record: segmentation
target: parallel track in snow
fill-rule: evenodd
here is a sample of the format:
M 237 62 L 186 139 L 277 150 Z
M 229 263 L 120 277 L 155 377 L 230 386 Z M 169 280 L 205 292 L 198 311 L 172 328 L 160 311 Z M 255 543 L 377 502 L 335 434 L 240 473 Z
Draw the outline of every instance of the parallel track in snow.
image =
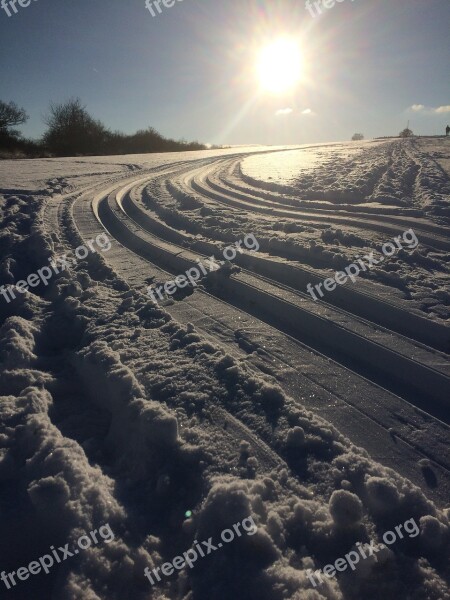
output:
M 327 294 L 325 298 L 326 303 L 351 313 L 443 352 L 450 351 L 450 338 L 448 328 L 410 310 L 404 305 L 384 297 L 380 297 L 371 292 L 366 282 L 362 286 L 360 280 L 358 285 L 338 286 L 332 294 Z M 300 293 L 305 292 L 309 282 L 313 285 L 323 282 L 323 275 L 319 275 L 315 270 L 296 261 L 281 260 L 271 255 L 258 253 L 254 255 L 237 256 L 236 261 L 239 265 L 283 285 L 287 285 Z M 191 229 L 187 218 L 180 223 L 180 229 L 186 229 L 182 232 L 164 222 L 164 216 L 159 209 L 158 203 L 147 200 L 146 205 L 151 204 L 152 211 L 146 210 L 139 201 L 133 201 L 125 197 L 123 205 L 126 209 L 127 215 L 150 232 L 168 241 L 206 253 L 216 252 L 218 248 L 207 242 L 199 241 L 195 231 Z M 170 190 L 175 188 L 171 183 Z M 162 195 L 165 191 L 161 187 Z
M 362 390 L 364 380 L 380 386 L 380 396 L 389 398 L 389 389 L 396 404 L 403 399 L 407 411 L 413 411 L 411 404 L 440 419 L 448 412 L 447 393 L 450 373 L 448 358 L 440 349 L 445 347 L 447 330 L 426 319 L 408 311 L 406 306 L 385 302 L 365 292 L 345 291 L 341 306 L 313 302 L 301 292 L 303 284 L 314 271 L 273 257 L 246 254 L 236 259 L 241 261 L 242 272 L 222 279 L 220 285 L 199 293 L 217 297 L 223 302 L 262 320 L 282 335 L 287 334 L 316 355 L 337 363 L 360 379 Z M 140 172 L 123 182 L 101 187 L 96 192 L 82 196 L 75 201 L 72 218 L 82 234 L 93 217 L 128 251 L 148 261 L 167 274 L 180 274 L 195 264 L 195 260 L 218 251 L 217 240 L 199 239 L 185 231 L 177 230 L 163 222 L 156 212 L 145 210 L 143 201 L 148 181 L 183 180 L 188 187 L 195 178 L 215 177 L 214 172 L 222 173 L 236 160 L 228 158 L 206 161 L 196 161 L 190 164 L 182 163 L 145 174 Z M 450 476 L 450 460 L 436 452 L 431 459 Z M 433 243 L 436 238 L 434 226 L 421 228 Z M 370 419 L 375 419 L 370 410 L 350 404 L 350 408 L 361 412 Z M 366 308 L 361 312 L 358 295 L 366 299 Z M 378 426 L 387 430 L 382 419 L 377 422 Z M 145 293 L 145 280 L 139 288 Z M 188 300 L 191 307 L 197 295 Z
M 299 199 L 295 195 L 268 190 L 253 183 L 243 181 L 243 176 L 241 166 L 243 160 L 231 159 L 223 165 L 223 169 L 207 174 L 207 184 L 217 191 L 234 194 L 239 197 L 238 193 L 242 194 L 243 201 L 250 197 L 253 201 L 260 202 L 264 199 L 273 205 L 288 208 L 296 207 L 296 210 L 306 211 L 310 214 L 325 215 L 332 218 L 338 216 L 353 217 L 359 220 L 363 226 L 366 221 L 373 221 L 377 223 L 385 223 L 396 226 L 398 232 L 411 227 L 411 217 L 415 223 L 414 228 L 418 231 L 428 232 L 435 235 L 442 240 L 449 242 L 450 229 L 426 220 L 421 215 L 417 209 L 403 209 L 385 208 L 385 214 L 380 214 L 380 208 L 363 204 L 350 204 L 343 202 L 333 204 L 329 201 L 323 201 Z
M 222 299 L 264 320 L 269 324 L 293 336 L 304 344 L 368 378 L 419 406 L 440 417 L 448 409 L 447 396 L 450 385 L 449 366 L 444 355 L 342 310 L 314 303 L 303 294 L 269 278 L 245 270 L 240 274 L 223 277 L 213 293 Z M 205 256 L 192 248 L 188 250 L 170 240 L 168 235 L 164 238 L 152 232 L 148 221 L 130 218 L 132 204 L 130 200 L 129 188 L 102 198 L 98 203 L 98 217 L 111 234 L 123 245 L 171 273 L 178 274 L 196 266 L 196 261 Z
M 279 197 L 272 195 L 272 200 L 258 198 L 258 189 L 249 190 L 245 193 L 236 191 L 211 174 L 212 166 L 201 168 L 199 173 L 189 175 L 184 178 L 187 189 L 226 206 L 276 217 L 294 218 L 302 222 L 352 226 L 357 228 L 366 229 L 387 234 L 392 239 L 411 227 L 411 223 L 414 222 L 414 230 L 421 244 L 434 248 L 450 252 L 450 231 L 441 226 L 430 224 L 419 218 L 408 218 L 393 216 L 383 216 L 379 217 L 371 214 L 350 212 L 343 214 L 342 210 L 315 209 L 305 210 L 304 206 L 299 207 L 283 204 Z M 443 230 L 448 235 L 442 235 Z

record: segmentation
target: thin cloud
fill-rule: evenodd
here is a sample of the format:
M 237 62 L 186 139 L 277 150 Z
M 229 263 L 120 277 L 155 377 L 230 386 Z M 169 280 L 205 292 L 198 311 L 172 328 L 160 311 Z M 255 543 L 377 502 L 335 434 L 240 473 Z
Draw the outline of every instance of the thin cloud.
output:
M 304 115 L 306 115 L 311 116 L 315 114 L 310 108 L 307 108 L 303 110 L 301 114 Z
M 278 109 L 275 113 L 276 116 L 282 116 L 291 114 L 293 111 L 293 109 L 288 107 L 289 108 Z
M 430 115 L 435 114 L 441 114 L 450 113 L 450 105 L 444 105 L 436 108 L 432 107 L 427 107 L 422 104 L 414 104 L 407 109 L 407 110 L 415 112 L 423 112 Z

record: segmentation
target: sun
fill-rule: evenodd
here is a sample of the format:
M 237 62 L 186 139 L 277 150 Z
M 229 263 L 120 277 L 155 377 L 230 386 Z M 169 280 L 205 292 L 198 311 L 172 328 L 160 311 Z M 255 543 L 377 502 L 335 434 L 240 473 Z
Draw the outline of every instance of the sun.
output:
M 261 88 L 265 91 L 275 94 L 282 94 L 294 88 L 301 78 L 303 68 L 301 51 L 299 45 L 294 39 L 284 37 L 277 39 L 262 49 L 259 54 L 257 64 L 257 72 L 259 79 Z

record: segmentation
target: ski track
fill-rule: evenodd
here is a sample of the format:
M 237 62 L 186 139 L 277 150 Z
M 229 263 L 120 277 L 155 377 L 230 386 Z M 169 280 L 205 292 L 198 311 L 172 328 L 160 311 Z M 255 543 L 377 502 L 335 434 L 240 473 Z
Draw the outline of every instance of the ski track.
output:
M 56 316 L 46 318 L 44 330 L 56 337 L 59 326 L 66 338 L 55 343 L 53 364 L 42 340 L 33 348 L 45 376 L 29 369 L 30 380 L 43 390 L 48 376 L 54 407 L 46 412 L 47 424 L 68 451 L 80 452 L 86 464 L 67 462 L 67 472 L 83 473 L 85 487 L 98 480 L 102 496 L 98 514 L 110 519 L 118 531 L 117 547 L 103 548 L 92 568 L 87 557 L 69 576 L 43 581 L 41 591 L 58 600 L 90 597 L 146 600 L 150 587 L 134 583 L 146 564 L 158 565 L 185 550 L 187 538 L 179 535 L 180 506 L 205 508 L 198 455 L 209 482 L 219 481 L 216 516 L 230 512 L 226 493 L 221 510 L 220 493 L 234 489 L 236 478 L 246 480 L 250 490 L 256 471 L 280 482 L 284 496 L 282 511 L 327 496 L 331 472 L 316 480 L 300 457 L 280 441 L 277 408 L 269 409 L 262 422 L 255 399 L 254 412 L 233 396 L 234 377 L 239 377 L 276 403 L 279 397 L 275 382 L 289 400 L 289 420 L 306 423 L 304 415 L 313 415 L 308 433 L 313 461 L 326 463 L 333 455 L 331 438 L 338 447 L 350 440 L 356 470 L 358 448 L 363 448 L 361 460 L 374 459 L 387 479 L 399 475 L 409 481 L 396 484 L 420 506 L 411 482 L 442 510 L 450 497 L 449 397 L 450 381 L 448 306 L 440 284 L 449 276 L 445 264 L 450 252 L 450 215 L 445 201 L 449 176 L 419 143 L 379 143 L 347 150 L 343 144 L 318 145 L 329 160 L 276 183 L 270 174 L 256 176 L 259 165 L 283 160 L 284 152 L 317 152 L 317 147 L 227 151 L 218 156 L 206 153 L 199 158 L 142 161 L 137 155 L 115 164 L 112 157 L 90 160 L 98 171 L 88 174 L 89 159 L 77 159 L 72 174 L 38 181 L 43 201 L 38 222 L 55 255 L 61 255 L 107 231 L 113 247 L 101 257 L 90 257 L 74 270 L 82 288 L 89 277 L 99 296 L 88 285 L 86 297 L 93 300 L 80 317 L 78 283 L 74 282 L 66 299 L 57 283 L 39 309 L 39 315 L 58 305 Z M 186 400 L 175 401 L 167 380 L 160 394 L 154 392 L 160 339 L 151 333 L 163 324 L 176 360 L 185 361 L 192 373 L 208 364 L 204 356 L 184 350 L 184 335 L 221 351 L 230 379 L 221 381 L 230 395 L 228 401 L 186 388 Z M 420 249 L 409 257 L 402 253 L 394 262 L 405 266 L 360 277 L 355 284 L 342 286 L 317 303 L 305 292 L 307 283 L 318 283 L 350 262 L 352 253 L 374 249 L 412 227 L 420 242 Z M 170 280 L 251 232 L 260 241 L 260 251 L 237 254 L 232 271 L 211 273 L 197 287 L 163 302 L 159 324 L 146 324 L 147 285 Z M 165 582 L 154 598 L 210 598 L 200 569 L 176 582 Z M 144 398 L 161 435 L 157 451 L 150 444 L 159 433 L 136 419 L 138 398 Z M 322 589 L 322 598 L 355 600 L 366 588 L 342 592 L 333 580 Z M 104 587 L 93 580 L 106 564 L 111 573 L 119 562 L 127 566 Z M 319 544 L 313 553 L 319 565 L 336 558 L 336 550 Z M 5 197 L 25 198 L 33 193 L 24 176 L 23 188 L 0 190 Z M 178 450 L 168 441 L 176 421 L 185 445 Z M 420 275 L 406 288 L 401 280 L 418 268 L 430 270 L 429 278 Z M 40 478 L 53 478 L 52 451 L 43 463 Z M 90 330 L 81 340 L 79 332 L 88 314 L 97 315 Z M 30 358 L 24 344 L 19 347 L 19 366 L 27 370 Z M 89 501 L 82 491 L 80 509 L 88 529 Z M 296 582 L 287 575 L 284 597 L 293 597 Z M 106 426 L 114 447 L 99 450 Z M 435 279 L 436 298 L 422 299 L 431 280 Z M 102 313 L 102 306 L 116 307 L 119 322 Z M 90 424 L 92 440 L 80 434 L 82 423 Z M 208 449 L 200 445 L 197 428 L 210 440 Z M 332 164 L 334 150 L 349 155 Z M 132 489 L 125 512 L 119 501 Z M 65 525 L 65 539 L 74 538 L 74 530 Z M 200 512 L 200 523 L 209 531 L 207 518 Z M 57 166 L 62 176 L 67 159 Z M 445 590 L 445 575 L 436 585 Z M 25 587 L 18 600 L 30 597 Z M 215 505 L 214 493 L 205 503 Z
M 334 400 L 353 410 L 353 418 L 363 421 L 356 426 L 357 430 L 367 432 L 368 427 L 367 420 L 381 428 L 384 432 L 377 442 L 371 437 L 369 441 L 366 434 L 357 436 L 353 441 L 364 446 L 382 462 L 384 456 L 385 464 L 394 468 L 403 452 L 408 456 L 408 460 L 402 460 L 403 474 L 411 478 L 420 484 L 421 475 L 417 476 L 413 469 L 407 467 L 416 451 L 416 461 L 424 457 L 430 458 L 441 472 L 442 477 L 447 483 L 437 492 L 443 500 L 447 493 L 450 470 L 450 461 L 447 457 L 447 451 L 438 444 L 431 452 L 424 437 L 419 444 L 415 433 L 423 427 L 425 432 L 429 430 L 428 416 L 413 408 L 414 403 L 426 411 L 444 419 L 448 409 L 447 398 L 449 367 L 445 353 L 425 346 L 411 340 L 420 339 L 417 329 L 426 330 L 427 325 L 431 330 L 436 329 L 429 338 L 430 343 L 434 342 L 437 347 L 448 351 L 449 345 L 448 329 L 432 322 L 424 323 L 424 317 L 416 317 L 401 303 L 393 304 L 391 300 L 392 309 L 403 311 L 403 316 L 413 318 L 409 331 L 401 330 L 409 335 L 409 339 L 403 335 L 395 335 L 393 331 L 379 326 L 374 328 L 371 323 L 367 322 L 368 329 L 363 329 L 363 336 L 371 334 L 386 353 L 385 362 L 387 366 L 399 354 L 391 349 L 396 347 L 407 358 L 418 354 L 418 359 L 400 366 L 406 367 L 406 373 L 402 371 L 398 383 L 391 388 L 398 393 L 393 396 L 379 385 L 370 384 L 370 379 L 375 379 L 376 384 L 380 384 L 385 373 L 375 378 L 368 368 L 358 371 L 364 378 L 358 377 L 356 373 L 348 372 L 349 366 L 335 378 L 345 381 L 345 385 L 338 386 L 331 390 L 327 384 L 328 370 L 335 360 L 339 361 L 339 352 L 331 352 L 326 345 L 315 343 L 312 347 L 302 339 L 303 335 L 295 336 L 299 342 L 292 340 L 289 352 L 294 352 L 295 345 L 309 349 L 315 357 L 326 361 L 327 367 L 319 369 L 325 374 L 314 382 L 315 387 L 319 386 L 321 393 L 334 396 Z M 239 171 L 238 166 L 242 159 L 233 158 L 200 161 L 201 167 L 194 163 L 190 165 L 182 164 L 181 177 L 179 168 L 163 169 L 163 173 L 143 176 L 139 172 L 139 178 L 127 184 L 96 195 L 92 204 L 92 209 L 98 220 L 125 248 L 120 249 L 122 253 L 128 254 L 128 258 L 115 258 L 111 264 L 124 278 L 134 284 L 141 292 L 145 293 L 145 279 L 141 276 L 130 276 L 130 265 L 137 270 L 137 264 L 129 252 L 139 255 L 148 270 L 148 262 L 152 268 L 157 267 L 157 277 L 161 281 L 170 279 L 171 275 L 181 273 L 190 266 L 195 265 L 194 259 L 204 257 L 209 250 L 220 248 L 216 240 L 206 239 L 199 240 L 182 231 L 176 233 L 174 229 L 164 224 L 164 218 L 147 210 L 147 221 L 144 206 L 148 183 L 152 182 L 152 191 L 157 185 L 162 192 L 159 198 L 159 203 L 164 202 L 164 194 L 170 194 L 168 183 L 172 182 L 169 187 L 173 192 L 187 195 L 205 189 L 196 187 L 195 182 L 201 181 L 203 186 L 214 181 L 223 181 L 224 173 L 230 174 Z M 393 235 L 413 225 L 418 237 L 433 245 L 449 247 L 449 243 L 442 233 L 442 226 L 428 222 L 418 216 L 416 220 L 400 216 L 383 216 L 381 225 L 363 213 L 357 213 L 357 219 L 353 220 L 353 209 L 351 223 L 355 222 L 361 227 L 373 228 L 382 233 L 388 232 Z M 187 298 L 170 306 L 166 306 L 166 310 L 182 322 L 193 322 L 211 338 L 211 319 L 216 320 L 212 309 L 205 325 L 195 318 L 199 295 L 209 294 L 203 289 L 196 292 L 192 298 Z M 73 209 L 75 222 L 80 229 L 82 237 L 92 236 L 97 229 L 91 229 L 92 224 L 90 202 L 81 197 L 76 201 Z M 353 398 L 348 400 L 347 377 L 355 378 L 357 386 L 369 386 L 375 409 L 366 407 L 370 402 L 357 401 Z M 221 344 L 228 337 L 228 349 L 232 354 L 236 353 L 236 340 L 230 341 L 233 336 L 233 316 L 227 322 L 218 324 L 221 332 Z M 290 376 L 277 378 L 287 391 L 293 391 L 292 372 L 296 368 L 290 364 Z M 408 389 L 407 381 L 417 368 L 419 372 L 417 379 L 424 385 L 419 389 Z M 378 312 L 381 323 L 385 325 L 386 319 L 385 311 L 389 309 L 389 303 L 384 300 Z M 434 426 L 442 432 L 435 439 L 445 439 L 447 432 L 446 426 L 435 419 Z M 332 222 L 334 218 L 329 210 L 318 212 L 312 209 L 311 220 L 322 217 L 322 212 L 328 213 L 326 219 Z M 282 285 L 278 282 L 276 286 L 283 296 L 289 291 L 301 296 L 301 292 Z M 398 426 L 404 419 L 410 424 L 417 419 L 423 423 L 413 425 L 414 435 L 410 436 L 409 425 L 405 427 Z M 331 311 L 324 317 L 330 321 L 342 319 L 342 312 Z M 427 388 L 435 375 L 437 377 L 434 392 L 424 398 Z M 222 291 L 218 296 L 235 305 L 231 298 L 237 292 L 233 289 L 225 296 Z M 423 373 L 431 373 L 431 381 L 423 383 L 421 369 L 424 364 L 428 366 Z M 246 190 L 256 202 L 260 202 L 257 189 L 250 190 L 247 185 Z M 123 228 L 119 235 L 111 224 L 111 218 L 120 223 Z M 391 407 L 398 404 L 401 408 L 402 418 L 391 418 L 397 411 Z M 272 329 L 278 324 L 272 313 L 269 317 L 268 323 Z M 274 349 L 276 345 L 272 343 L 272 348 L 268 350 L 266 345 L 265 352 L 276 360 Z M 212 199 L 207 189 L 205 196 L 199 196 L 206 205 Z M 319 413 L 323 407 L 318 403 L 307 404 Z M 376 291 L 368 290 L 367 295 L 376 302 Z M 141 243 L 143 239 L 154 243 L 154 247 L 146 247 Z M 278 337 L 289 330 L 282 326 L 275 335 Z M 277 196 L 273 203 L 279 204 L 283 203 L 283 197 Z M 263 283 L 266 278 L 260 276 L 258 288 L 264 287 Z M 353 314 L 353 319 L 361 326 L 364 322 Z M 394 449 L 394 453 L 386 452 L 386 443 Z M 402 452 L 398 452 L 398 440 L 402 440 Z M 237 307 L 241 311 L 247 307 L 240 302 Z M 187 263 L 179 262 L 183 255 L 187 256 Z M 175 262 L 169 260 L 163 253 L 168 252 Z M 228 335 L 222 334 L 225 326 L 230 330 Z M 342 417 L 339 421 L 339 427 L 345 426 Z M 342 371 L 342 367 L 336 364 L 333 368 Z M 173 242 L 173 233 L 177 238 L 177 246 Z M 403 401 L 397 398 L 403 390 Z M 352 437 L 350 427 L 345 433 Z M 226 187 L 227 194 L 234 188 Z M 222 313 L 224 309 L 217 308 L 217 313 Z M 397 316 L 390 320 L 397 323 Z M 306 373 L 301 379 L 310 377 Z M 275 280 L 266 281 L 273 285 Z M 422 326 L 413 330 L 414 325 Z M 252 275 L 259 271 L 255 268 Z M 333 302 L 333 293 L 329 299 Z M 242 352 L 236 354 L 242 358 Z M 222 185 L 227 186 L 227 179 Z M 205 304 L 214 300 L 210 298 Z M 361 351 L 357 348 L 355 354 Z M 299 387 L 305 384 L 303 380 Z M 395 365 L 394 370 L 400 367 Z

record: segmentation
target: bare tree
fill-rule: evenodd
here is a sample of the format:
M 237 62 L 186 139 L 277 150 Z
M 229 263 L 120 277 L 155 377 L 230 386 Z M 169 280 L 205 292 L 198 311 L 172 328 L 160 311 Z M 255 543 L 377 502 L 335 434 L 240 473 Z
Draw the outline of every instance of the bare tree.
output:
M 364 135 L 361 133 L 356 133 L 351 137 L 352 141 L 360 141 L 364 139 Z
M 399 133 L 399 137 L 404 138 L 414 137 L 413 131 L 407 127 Z
M 105 144 L 109 134 L 101 122 L 92 118 L 79 98 L 73 98 L 62 104 L 50 104 L 49 114 L 43 119 L 48 128 L 44 135 L 44 142 L 49 149 L 58 155 L 97 154 L 103 153 Z
M 7 103 L 0 100 L 0 130 L 7 131 L 10 127 L 14 127 L 22 124 L 26 122 L 28 118 L 28 116 L 23 108 L 19 108 L 16 103 L 12 102 Z

